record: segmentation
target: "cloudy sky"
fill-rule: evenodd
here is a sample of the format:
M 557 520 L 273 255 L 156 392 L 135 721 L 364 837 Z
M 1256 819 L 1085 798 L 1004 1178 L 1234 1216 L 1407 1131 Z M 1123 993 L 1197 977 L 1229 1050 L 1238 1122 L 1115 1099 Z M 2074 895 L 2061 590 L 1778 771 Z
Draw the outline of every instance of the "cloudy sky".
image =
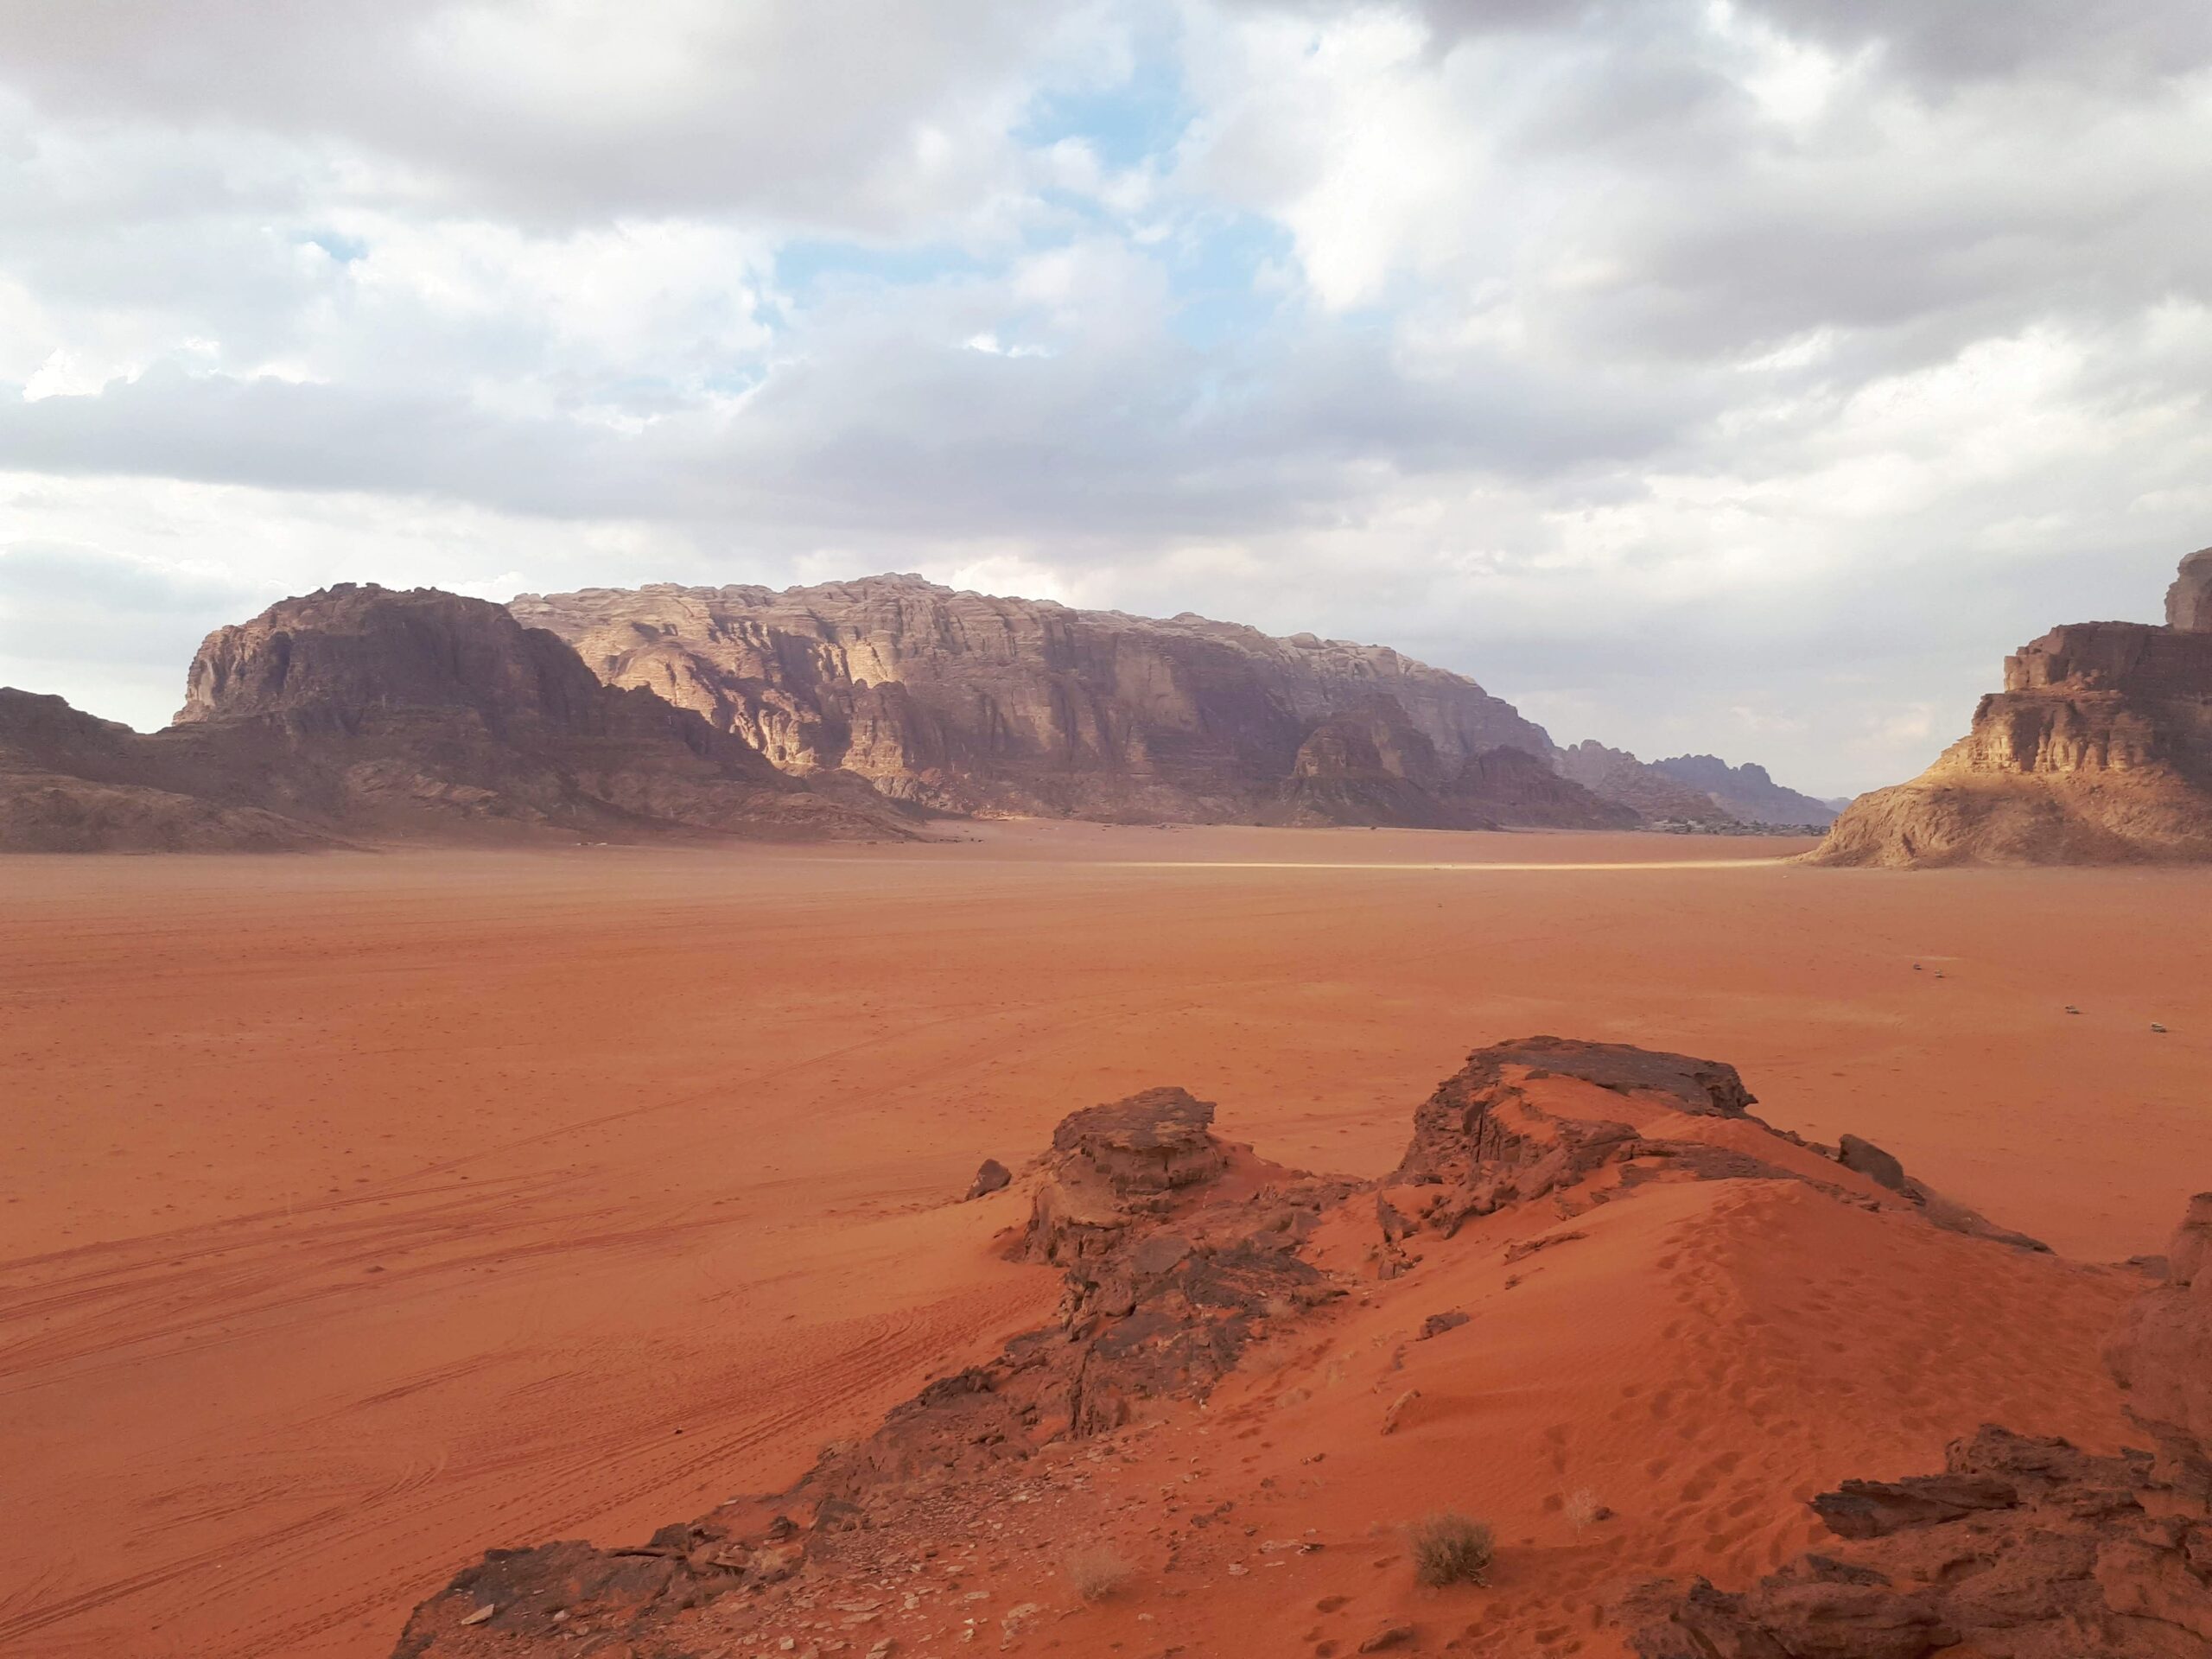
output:
M 148 727 L 179 702 L 185 659 L 207 628 L 334 579 L 436 584 L 486 596 L 644 581 L 791 582 L 904 569 L 961 585 L 1158 614 L 1185 610 L 1389 644 L 1475 676 L 1568 740 L 1758 760 L 1816 793 L 1846 793 L 1910 774 L 1960 730 L 2004 652 L 2060 620 L 2154 616 L 2173 561 L 2212 536 L 2212 7 L 2193 0 L 1439 0 L 1358 6 L 1300 0 L 0 0 L 0 677 Z

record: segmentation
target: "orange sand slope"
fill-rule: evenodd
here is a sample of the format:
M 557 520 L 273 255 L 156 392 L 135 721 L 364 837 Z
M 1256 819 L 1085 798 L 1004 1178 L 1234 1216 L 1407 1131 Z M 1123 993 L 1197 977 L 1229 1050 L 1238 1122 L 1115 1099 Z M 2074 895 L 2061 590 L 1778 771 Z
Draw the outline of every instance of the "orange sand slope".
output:
M 1171 1080 L 1222 1103 L 1224 1128 L 1287 1164 L 1375 1175 L 1403 1151 L 1407 1110 L 1473 1046 L 1540 1029 L 1710 1054 L 1739 1065 L 1770 1122 L 1821 1138 L 1865 1133 L 1938 1188 L 2086 1261 L 2150 1250 L 2212 1164 L 2212 1117 L 2202 1107 L 2212 988 L 2200 969 L 2212 874 L 2138 871 L 1884 874 L 1739 864 L 1802 846 L 1611 837 L 1121 830 L 1058 825 L 993 828 L 971 844 L 898 850 L 0 861 L 0 1096 L 10 1103 L 0 1207 L 0 1465 L 10 1469 L 11 1522 L 0 1540 L 0 1652 L 45 1655 L 384 1655 L 410 1605 L 488 1544 L 577 1535 L 624 1542 L 740 1491 L 777 1487 L 926 1379 L 1039 1321 L 1058 1285 L 988 1254 L 998 1205 L 944 1207 L 988 1153 L 1017 1162 L 1069 1108 Z M 1658 1442 L 1632 1492 L 1643 1516 L 1688 1510 L 1684 1547 L 1745 1569 L 1803 1540 L 1770 1510 L 1748 1527 L 1698 1486 L 1697 1471 L 1753 1402 L 1839 1474 L 1932 1467 L 1945 1434 L 1993 1412 L 2024 1431 L 2096 1433 L 2113 1408 L 2089 1358 L 2044 1376 L 1943 1346 L 1903 1407 L 1887 1378 L 1942 1334 L 1954 1291 L 1823 1250 L 1811 1267 L 1760 1257 L 1755 1202 L 1684 1227 L 1675 1262 L 1620 1243 L 1545 1266 L 1554 1284 L 1591 1272 L 1591 1308 L 1649 1310 L 1688 1293 L 1774 1319 L 1879 1320 L 1821 1385 L 1872 1389 L 1862 1414 L 1796 1410 L 1794 1380 L 1653 1343 L 1637 1319 L 1555 1308 L 1520 1339 L 1496 1321 L 1427 1434 L 1463 1436 L 1504 1534 L 1631 1436 Z M 1637 1366 L 1676 1369 L 1667 1424 L 1711 1422 L 1681 1452 L 1619 1392 Z M 2111 1295 L 2092 1274 L 2063 1318 L 2093 1325 Z M 1734 1249 L 1742 1274 L 1692 1278 L 1697 1261 Z M 1544 1431 L 1565 1425 L 1570 1470 L 1551 1471 Z M 1708 856 L 1726 868 L 1588 869 Z M 1447 1335 L 1407 1364 L 1452 1363 Z

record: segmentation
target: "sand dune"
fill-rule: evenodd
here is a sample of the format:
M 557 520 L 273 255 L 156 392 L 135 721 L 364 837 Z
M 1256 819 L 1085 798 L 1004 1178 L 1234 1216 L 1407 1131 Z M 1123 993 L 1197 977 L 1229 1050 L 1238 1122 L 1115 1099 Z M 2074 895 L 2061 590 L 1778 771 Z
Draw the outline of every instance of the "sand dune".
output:
M 0 1443 L 15 1516 L 0 1542 L 0 1650 L 33 1655 L 384 1655 L 409 1607 L 487 1544 L 574 1535 L 622 1542 L 742 1489 L 776 1486 L 933 1374 L 1035 1322 L 1058 1287 L 989 1253 L 995 1205 L 949 1207 L 982 1156 L 1026 1157 L 1069 1108 L 1173 1081 L 1221 1103 L 1224 1129 L 1286 1163 L 1372 1176 L 1404 1150 L 1405 1110 L 1477 1044 L 1542 1029 L 1711 1054 L 1739 1065 L 1771 1122 L 1820 1137 L 1866 1133 L 1940 1188 L 2091 1263 L 2152 1249 L 2212 1164 L 2212 1120 L 2202 1109 L 2212 988 L 2195 969 L 2212 912 L 2212 878 L 2183 871 L 1849 873 L 1772 863 L 1802 845 L 1611 837 L 1121 830 L 1052 824 L 987 828 L 970 843 L 892 855 L 772 850 L 0 861 L 0 1092 L 10 1103 L 0 1200 Z M 1430 1440 L 1496 1466 L 1485 1499 L 1511 1529 L 1549 1539 L 1547 1502 L 1597 1474 L 1702 1560 L 1751 1569 L 1806 1541 L 1787 1503 L 1732 1506 L 1786 1475 L 1921 1467 L 1975 1413 L 2036 1432 L 2104 1433 L 2114 1402 L 2089 1370 L 1941 1345 L 1948 1298 L 2019 1299 L 1994 1255 L 1944 1288 L 1906 1283 L 1846 1232 L 1801 1260 L 1760 1251 L 1773 1219 L 1722 1185 L 1695 1190 L 1709 1217 L 1629 1212 L 1543 1267 L 1562 1299 L 1548 1314 L 1502 1305 L 1479 1367 L 1438 1385 Z M 1875 1360 L 1795 1372 L 1827 1320 L 1885 1325 Z M 2089 1273 L 2061 1306 L 2018 1321 L 2089 1332 L 2116 1294 Z M 1690 1335 L 1737 1329 L 1748 1310 L 1788 1337 L 1726 1348 Z M 1770 1461 L 1706 1470 L 1746 1421 Z M 1336 1490 L 1416 1478 L 1384 1459 Z M 1645 1323 L 1679 1304 L 1677 1338 L 1650 1344 Z M 1421 1345 L 1408 1365 L 1444 1365 L 1449 1338 Z

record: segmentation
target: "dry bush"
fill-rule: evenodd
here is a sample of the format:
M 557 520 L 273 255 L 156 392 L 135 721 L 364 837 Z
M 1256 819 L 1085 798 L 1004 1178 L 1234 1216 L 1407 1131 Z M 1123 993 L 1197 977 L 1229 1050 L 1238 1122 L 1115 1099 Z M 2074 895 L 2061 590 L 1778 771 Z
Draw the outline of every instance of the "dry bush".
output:
M 1128 1580 L 1131 1570 L 1127 1563 L 1111 1549 L 1103 1546 L 1093 1546 L 1076 1551 L 1064 1563 L 1065 1577 L 1084 1600 L 1096 1602 L 1111 1595 Z
M 1598 1519 L 1602 1507 L 1592 1488 L 1583 1487 L 1576 1490 L 1565 1499 L 1563 1508 L 1565 1517 L 1573 1528 L 1578 1536 Z
M 1484 1585 L 1493 1554 L 1492 1532 L 1488 1526 L 1453 1511 L 1440 1511 L 1424 1516 L 1408 1526 L 1408 1535 L 1419 1583 L 1438 1588 L 1457 1583 Z

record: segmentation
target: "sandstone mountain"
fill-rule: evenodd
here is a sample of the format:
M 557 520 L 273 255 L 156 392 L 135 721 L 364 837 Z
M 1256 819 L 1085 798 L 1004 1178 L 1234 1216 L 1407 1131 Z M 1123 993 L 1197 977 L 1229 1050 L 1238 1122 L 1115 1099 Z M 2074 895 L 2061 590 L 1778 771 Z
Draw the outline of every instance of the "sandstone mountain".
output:
M 520 626 L 502 607 L 425 588 L 404 593 L 348 584 L 279 603 L 251 621 L 211 634 L 190 667 L 186 705 L 168 729 L 146 736 L 79 713 L 58 699 L 0 691 L 0 848 L 21 850 L 258 849 L 393 840 L 511 840 L 548 835 L 622 840 L 666 836 L 899 836 L 909 833 L 876 798 L 832 799 L 778 772 L 747 745 L 648 694 L 604 686 L 558 639 Z
M 1820 800 L 1777 784 L 1764 766 L 1751 763 L 1732 766 L 1715 755 L 1681 755 L 1650 763 L 1653 770 L 1704 793 L 1712 802 L 1745 823 L 1826 828 L 1836 816 L 1837 809 Z
M 1662 816 L 1556 766 L 1549 734 L 1471 680 L 1378 648 L 1299 634 L 1282 639 L 1187 613 L 1163 620 L 953 591 L 912 575 L 885 575 L 779 592 L 755 586 L 602 589 L 515 600 L 516 615 L 568 639 L 608 683 L 647 688 L 749 741 L 781 768 L 802 777 L 843 768 L 892 797 L 946 810 L 1147 821 L 1621 828 Z M 1659 781 L 1663 804 L 1718 823 L 1726 814 Z
M 2111 863 L 2212 859 L 2212 557 L 2192 554 L 2169 594 L 2167 626 L 2100 621 L 2063 626 L 2006 658 L 2004 690 L 1981 699 L 1969 733 L 1913 782 L 1862 797 L 1840 817 L 1810 861 L 1841 865 Z

